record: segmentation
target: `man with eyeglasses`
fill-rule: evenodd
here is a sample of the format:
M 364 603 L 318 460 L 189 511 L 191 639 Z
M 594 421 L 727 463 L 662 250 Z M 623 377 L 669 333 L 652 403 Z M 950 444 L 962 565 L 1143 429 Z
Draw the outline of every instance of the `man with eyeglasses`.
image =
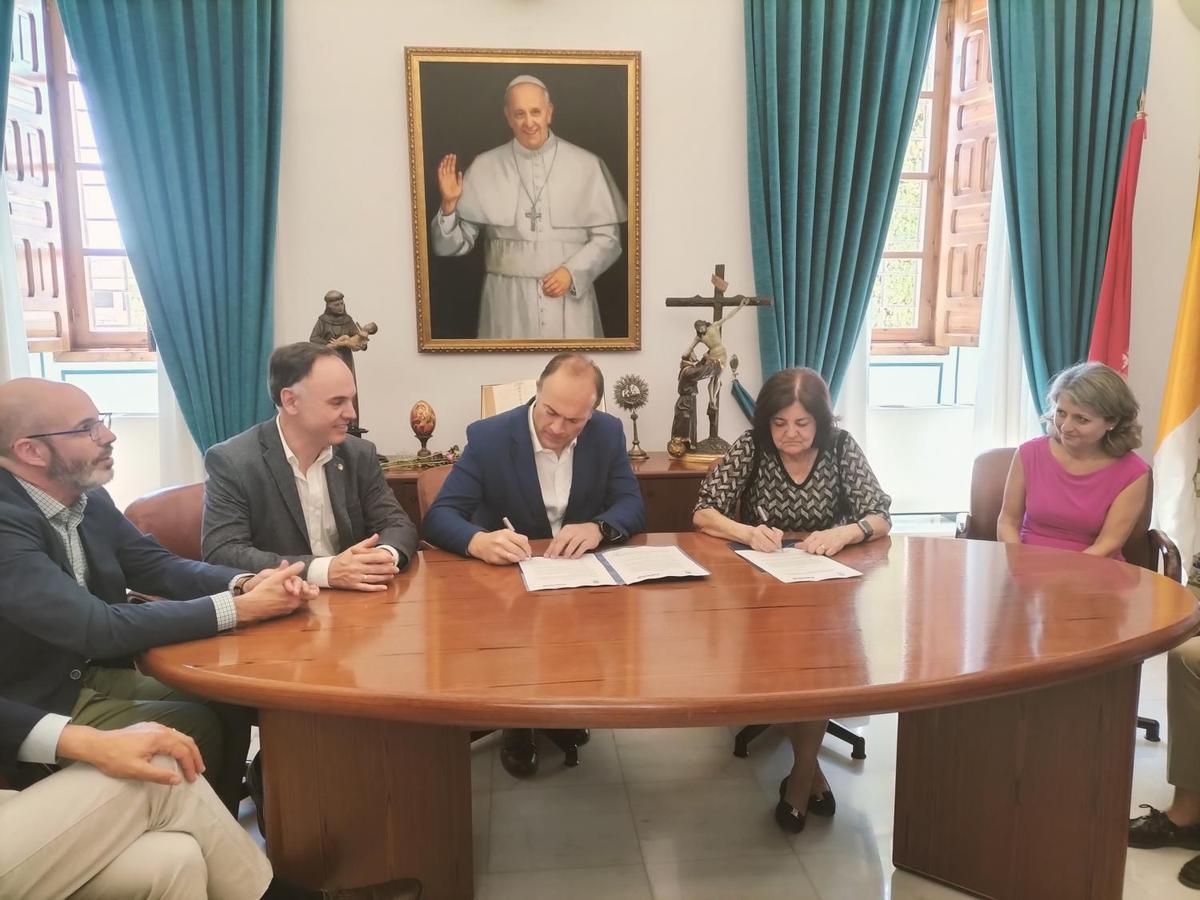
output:
M 621 420 L 596 409 L 603 397 L 604 381 L 599 367 L 583 353 L 563 352 L 552 358 L 537 380 L 537 395 L 531 403 L 469 425 L 466 447 L 422 522 L 422 537 L 438 547 L 494 565 L 511 565 L 531 555 L 530 538 L 551 538 L 546 557 L 577 558 L 605 542 L 621 542 L 644 527 L 645 513 L 641 492 L 630 465 Z M 506 770 L 516 777 L 536 773 L 538 758 L 532 729 L 506 730 L 500 759 Z M 547 731 L 552 741 L 567 750 L 587 741 L 586 729 Z
M 249 739 L 250 711 L 181 694 L 133 669 L 131 657 L 154 646 L 209 637 L 241 625 L 287 615 L 316 595 L 317 589 L 300 579 L 301 564 L 282 565 L 256 574 L 180 559 L 143 534 L 119 512 L 102 486 L 112 479 L 114 441 L 109 415 L 99 413 L 86 393 L 69 384 L 26 378 L 0 384 L 0 697 L 46 712 L 23 738 L 16 758 L 23 763 L 55 763 L 59 739 L 68 723 L 111 731 L 144 721 L 157 721 L 194 737 L 207 763 L 206 776 L 227 808 L 236 812 Z M 28 767 L 5 770 L 7 779 L 20 787 L 41 774 Z M 130 604 L 126 589 L 175 601 Z

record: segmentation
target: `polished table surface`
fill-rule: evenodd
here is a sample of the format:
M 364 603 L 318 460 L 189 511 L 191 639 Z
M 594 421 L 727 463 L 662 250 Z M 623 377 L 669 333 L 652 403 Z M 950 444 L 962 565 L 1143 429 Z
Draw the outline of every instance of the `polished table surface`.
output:
M 925 707 L 1040 685 L 1147 657 L 1181 642 L 1200 622 L 1195 600 L 1188 591 L 1144 570 L 1113 561 L 1033 547 L 941 538 L 894 538 L 845 549 L 837 558 L 864 573 L 862 578 L 793 585 L 780 583 L 736 556 L 725 542 L 697 534 L 637 536 L 631 543 L 677 544 L 712 572 L 713 577 L 612 587 L 527 593 L 516 566 L 499 568 L 427 549 L 385 594 L 324 591 L 308 611 L 211 640 L 162 647 L 146 655 L 144 667 L 172 683 L 210 696 L 273 708 L 302 709 L 406 721 L 462 724 L 625 727 L 770 721 Z
M 1024 900 L 1100 900 L 1121 897 L 1141 660 L 1180 643 L 1198 628 L 1200 613 L 1191 592 L 1161 576 L 1120 562 L 1057 550 L 943 538 L 896 537 L 846 549 L 837 558 L 864 573 L 858 578 L 787 586 L 747 564 L 721 541 L 694 533 L 637 536 L 631 543 L 678 544 L 712 572 L 711 577 L 625 586 L 527 593 L 516 567 L 497 568 L 426 550 L 386 593 L 325 592 L 304 612 L 211 639 L 159 648 L 144 655 L 142 667 L 171 685 L 206 696 L 259 707 L 269 853 L 278 873 L 309 886 L 344 886 L 415 874 L 429 898 L 469 898 L 473 891 L 469 727 L 505 725 L 623 727 L 783 722 L 899 710 L 893 860 L 897 866 L 983 896 Z

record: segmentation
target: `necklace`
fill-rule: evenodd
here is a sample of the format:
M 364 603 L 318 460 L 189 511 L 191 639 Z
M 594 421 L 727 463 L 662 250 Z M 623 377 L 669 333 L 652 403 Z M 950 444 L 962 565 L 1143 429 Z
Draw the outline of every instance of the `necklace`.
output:
M 558 145 L 556 143 L 550 165 L 547 170 L 546 178 L 536 195 L 532 194 L 530 190 L 525 184 L 515 150 L 510 143 L 510 149 L 512 153 L 519 181 L 523 190 L 531 203 L 531 209 L 523 215 L 530 221 L 531 230 L 535 232 L 539 230 L 538 224 L 542 216 L 538 209 L 540 199 L 549 181 L 557 156 Z

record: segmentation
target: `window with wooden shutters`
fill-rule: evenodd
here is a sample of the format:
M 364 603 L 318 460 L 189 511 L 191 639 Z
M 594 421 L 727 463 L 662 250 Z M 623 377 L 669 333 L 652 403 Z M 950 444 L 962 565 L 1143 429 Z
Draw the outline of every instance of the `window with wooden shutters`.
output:
M 17 0 L 5 149 L 5 161 L 30 350 L 96 356 L 113 352 L 138 354 L 150 348 L 144 306 L 126 254 L 95 142 L 85 99 L 53 0 Z
M 941 347 L 978 345 L 992 181 L 997 158 L 997 127 L 990 61 L 990 48 L 986 0 L 957 0 L 951 40 L 953 52 L 950 86 L 945 186 L 939 241 L 939 271 L 934 320 L 934 343 Z
M 986 0 L 943 0 L 879 272 L 872 296 L 872 352 L 877 355 L 945 353 L 950 346 L 977 346 L 993 167 L 996 161 L 996 121 L 991 79 Z
M 26 332 L 31 352 L 69 350 L 69 330 L 63 262 L 63 246 L 49 96 L 49 63 L 43 5 L 39 0 L 18 0 L 14 20 L 4 146 L 4 167 Z

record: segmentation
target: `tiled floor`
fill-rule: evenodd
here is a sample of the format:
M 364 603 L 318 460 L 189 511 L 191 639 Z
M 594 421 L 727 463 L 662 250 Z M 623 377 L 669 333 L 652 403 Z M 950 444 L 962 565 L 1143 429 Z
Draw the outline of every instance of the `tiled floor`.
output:
M 843 721 L 867 735 L 868 760 L 852 762 L 845 746 L 827 735 L 820 759 L 839 803 L 833 820 L 810 817 L 805 833 L 790 838 L 778 830 L 771 817 L 779 781 L 790 766 L 790 752 L 775 729 L 760 736 L 746 760 L 732 757 L 732 731 L 722 728 L 593 732 L 578 768 L 566 770 L 556 749 L 546 745 L 537 777 L 520 781 L 506 774 L 498 758 L 498 734 L 478 742 L 473 749 L 473 790 L 477 899 L 492 900 L 647 898 L 678 900 L 796 898 L 800 900 L 870 900 L 874 898 L 945 898 L 965 895 L 893 868 L 890 863 L 896 716 Z M 1177 883 L 1176 870 L 1193 854 L 1184 850 L 1128 851 L 1125 897 L 1200 900 L 1200 895 Z M 1171 790 L 1165 781 L 1166 743 L 1150 744 L 1138 733 L 1132 807 L 1147 802 L 1161 808 L 1168 804 Z M 1158 657 L 1143 666 L 1141 713 L 1163 720 L 1165 730 L 1165 657 Z M 257 835 L 247 802 L 242 820 Z

